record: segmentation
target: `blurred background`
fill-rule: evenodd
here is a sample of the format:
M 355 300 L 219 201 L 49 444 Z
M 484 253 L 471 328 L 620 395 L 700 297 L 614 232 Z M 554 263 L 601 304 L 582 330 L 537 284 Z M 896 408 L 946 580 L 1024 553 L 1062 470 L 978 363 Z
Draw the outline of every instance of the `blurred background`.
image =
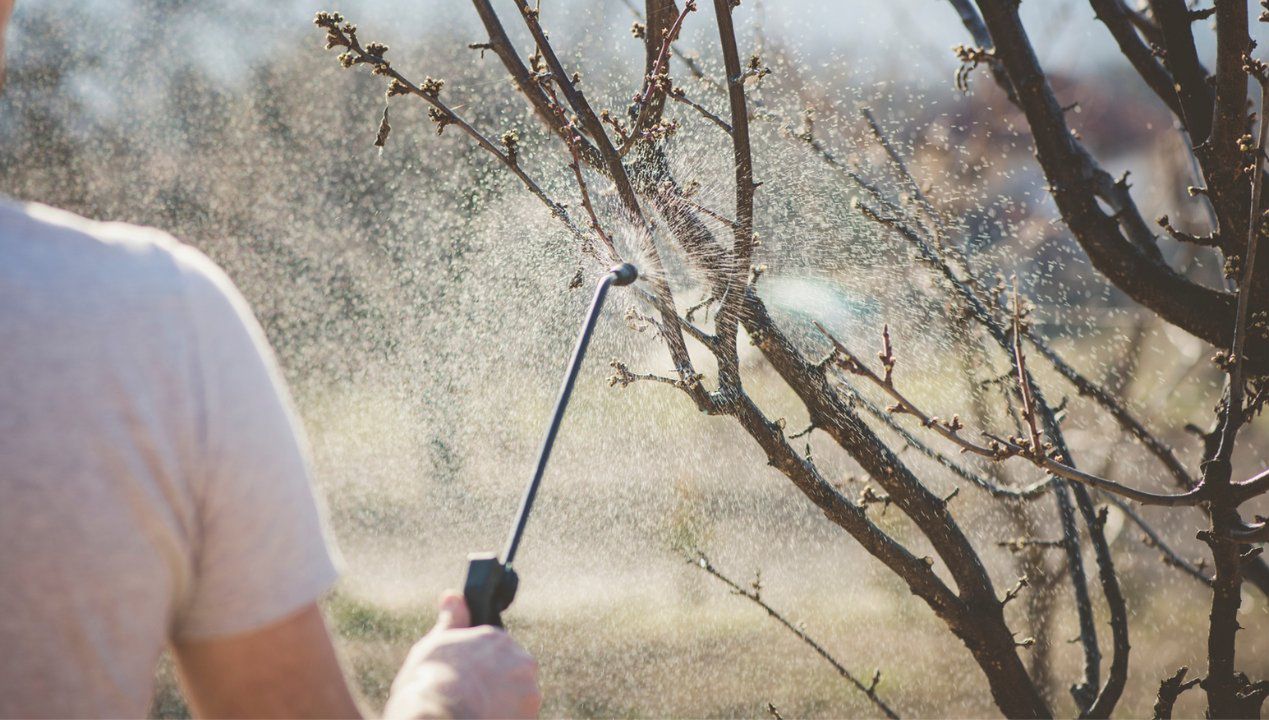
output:
M 346 575 L 329 605 L 345 653 L 368 702 L 378 708 L 407 647 L 431 623 L 435 595 L 460 583 L 467 553 L 501 546 L 589 292 L 568 288 L 579 267 L 588 279 L 599 272 L 519 183 L 453 128 L 438 137 L 416 97 L 394 99 L 387 146 L 373 145 L 384 102 L 382 79 L 342 69 L 311 22 L 316 10 L 337 10 L 391 50 L 394 65 L 412 79 L 445 78 L 445 99 L 491 137 L 513 129 L 522 137 L 522 162 L 554 197 L 578 204 L 567 157 L 543 132 L 494 59 L 466 47 L 486 39 L 473 9 L 461 0 L 248 3 L 242 0 L 19 0 L 10 34 L 8 84 L 0 98 L 0 192 L 98 218 L 154 225 L 200 248 L 226 269 L 247 297 L 274 345 L 303 416 Z M 508 626 L 542 662 L 547 716 L 764 716 L 771 702 L 787 717 L 873 715 L 876 710 L 807 648 L 758 609 L 684 561 L 697 549 L 743 584 L 761 572 L 764 600 L 797 621 L 858 676 L 882 672 L 880 692 L 902 715 L 994 715 L 981 672 L 929 609 L 795 491 L 731 420 L 704 417 L 673 387 L 651 383 L 609 388 L 609 357 L 639 372 L 670 372 L 663 345 L 626 318 L 630 298 L 616 295 L 588 359 L 517 564 L 523 581 Z M 914 174 L 984 265 L 1014 276 L 1037 305 L 1035 322 L 1076 367 L 1121 392 L 1193 469 L 1201 446 L 1184 425 L 1210 426 L 1221 383 L 1208 346 L 1151 318 L 1102 281 L 1056 219 L 1022 119 L 980 70 L 966 95 L 954 88 L 954 44 L 971 42 L 950 5 L 932 0 L 752 0 L 737 11 L 742 55 L 757 54 L 773 71 L 753 88 L 763 279 L 758 288 L 788 332 L 813 346 L 813 319 L 826 324 L 864 355 L 877 346 L 882 322 L 893 329 L 904 389 L 943 417 L 966 409 L 959 354 L 934 285 L 902 245 L 851 209 L 855 189 L 793 137 L 812 108 L 817 136 L 888 191 L 900 188 L 858 116 L 868 106 L 908 158 Z M 1037 0 L 1022 6 L 1039 55 L 1084 141 L 1112 174 L 1129 170 L 1145 217 L 1167 214 L 1184 230 L 1206 226 L 1179 132 L 1083 3 Z M 1160 678 L 1204 663 L 1208 590 L 1169 566 L 1115 513 L 1109 529 L 1134 623 L 1132 671 L 1121 714 L 1147 714 Z M 579 71 L 592 102 L 622 111 L 642 82 L 643 46 L 629 31 L 637 16 L 623 0 L 542 0 L 542 21 L 566 66 Z M 1167 488 L 1155 462 L 1057 376 L 1043 376 L 1051 398 L 1069 397 L 1067 437 L 1080 464 L 1141 487 Z M 690 108 L 672 104 L 667 115 L 682 124 L 667 146 L 679 178 L 698 183 L 701 203 L 726 211 L 731 191 L 730 143 Z M 1018 577 L 1007 542 L 1019 526 L 988 498 L 966 488 L 956 508 L 1004 591 Z M 1080 660 L 1066 584 L 1052 592 L 1051 694 L 1065 714 Z M 769 415 L 805 427 L 797 400 L 744 341 L 746 382 Z M 1269 613 L 1262 593 L 1245 591 L 1240 659 L 1247 671 L 1269 674 Z M 1187 558 L 1203 558 L 1200 512 L 1142 511 Z M 690 15 L 678 46 L 714 77 L 722 77 L 711 11 Z M 1269 464 L 1269 428 L 1262 417 L 1243 433 L 1234 475 L 1247 476 Z M 1160 241 L 1173 264 L 1213 287 L 1223 282 L 1219 257 Z M 812 435 L 816 464 L 844 484 L 864 484 L 854 463 Z M 717 85 L 691 79 L 676 60 L 672 71 L 693 99 L 717 113 L 727 109 Z M 153 714 L 178 717 L 184 710 L 168 665 L 161 669 Z M 959 482 L 943 468 L 910 451 L 903 457 L 943 495 Z M 705 292 L 684 264 L 672 276 L 680 305 L 695 304 Z M 530 48 L 510 2 L 496 3 L 520 48 Z M 921 548 L 912 528 L 873 509 L 883 527 Z M 1031 508 L 1031 521 L 1055 534 L 1051 501 Z M 1010 608 L 1011 625 L 1026 634 L 1034 621 L 1025 605 Z M 1183 696 L 1177 714 L 1201 714 L 1198 692 Z M 1017 482 L 1039 479 L 1032 467 L 1009 467 Z M 601 207 L 613 201 L 596 179 Z

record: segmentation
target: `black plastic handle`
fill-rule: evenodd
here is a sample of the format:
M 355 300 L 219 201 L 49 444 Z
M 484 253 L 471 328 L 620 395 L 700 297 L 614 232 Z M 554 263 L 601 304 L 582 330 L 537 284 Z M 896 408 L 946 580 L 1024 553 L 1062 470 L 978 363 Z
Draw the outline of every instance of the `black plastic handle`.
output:
M 464 588 L 464 596 L 470 613 L 472 626 L 488 625 L 503 627 L 501 613 L 506 610 L 514 599 L 518 586 L 518 577 L 514 570 L 500 562 L 495 553 L 474 553 L 469 556 L 469 562 Z

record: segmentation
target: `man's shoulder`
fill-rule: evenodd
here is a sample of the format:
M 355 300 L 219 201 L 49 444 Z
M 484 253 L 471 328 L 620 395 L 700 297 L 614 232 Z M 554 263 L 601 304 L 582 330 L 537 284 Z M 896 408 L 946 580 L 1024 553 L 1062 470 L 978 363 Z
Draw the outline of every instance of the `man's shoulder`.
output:
M 169 235 L 157 229 L 119 222 L 106 222 L 89 219 L 68 211 L 34 202 L 20 202 L 0 198 L 0 241 L 17 246 L 39 245 L 49 251 L 87 256 L 99 261 L 115 256 L 120 260 L 131 259 L 134 263 L 148 255 L 170 255 L 182 245 Z M 7 251 L 14 252 L 20 247 L 7 247 Z
M 203 292 L 224 293 L 227 281 L 217 266 L 198 250 L 177 240 L 162 230 L 127 223 L 97 221 L 42 204 L 17 202 L 0 198 L 0 267 L 6 268 L 10 279 L 31 290 L 68 290 L 85 299 L 109 300 L 109 296 L 121 294 L 138 299 Z

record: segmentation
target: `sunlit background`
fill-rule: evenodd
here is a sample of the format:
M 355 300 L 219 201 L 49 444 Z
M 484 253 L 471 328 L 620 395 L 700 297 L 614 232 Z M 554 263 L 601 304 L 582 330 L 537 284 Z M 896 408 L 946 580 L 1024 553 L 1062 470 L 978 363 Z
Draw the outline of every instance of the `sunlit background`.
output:
M 372 145 L 385 102 L 381 78 L 341 69 L 311 22 L 315 10 L 338 10 L 391 49 L 394 65 L 413 78 L 445 78 L 445 99 L 491 136 L 517 130 L 524 164 L 555 198 L 579 206 L 566 152 L 541 130 L 495 59 L 466 46 L 486 39 L 473 9 L 462 0 L 340 2 L 19 0 L 9 38 L 9 83 L 0 98 L 0 192 L 99 218 L 155 225 L 196 246 L 224 266 L 248 298 L 274 344 L 303 416 L 346 574 L 329 607 L 366 700 L 377 708 L 407 647 L 430 624 L 434 596 L 460 583 L 467 552 L 499 547 L 510 522 L 588 294 L 569 281 L 600 273 L 532 195 L 452 127 L 439 137 L 417 98 L 393 99 L 390 138 L 382 150 Z M 983 674 L 930 610 L 792 487 L 732 420 L 703 417 L 677 389 L 652 382 L 609 388 L 610 358 L 641 372 L 669 373 L 665 349 L 629 311 L 639 306 L 617 291 L 586 365 L 517 564 L 523 582 L 508 627 L 542 661 L 547 716 L 764 716 L 771 702 L 787 716 L 875 715 L 875 709 L 798 639 L 684 560 L 698 550 L 744 584 L 761 572 L 764 599 L 798 621 L 858 676 L 882 672 L 880 691 L 902 715 L 994 715 Z M 980 70 L 966 95 L 955 89 L 953 45 L 971 42 L 950 4 L 933 0 L 746 0 L 737 14 L 743 55 L 757 54 L 773 71 L 753 88 L 763 295 L 787 331 L 813 350 L 819 320 L 870 358 L 885 322 L 895 337 L 900 384 L 939 414 L 968 413 L 959 349 L 933 282 L 900 239 L 884 234 L 850 205 L 857 189 L 795 138 L 812 107 L 819 138 L 889 192 L 903 192 L 858 114 L 871 107 L 931 198 L 957 220 L 958 240 L 1034 298 L 1037 324 L 1080 370 L 1119 389 L 1193 470 L 1202 447 L 1184 425 L 1209 426 L 1222 381 L 1208 346 L 1150 317 L 1102 282 L 1056 218 L 1021 118 Z M 1038 52 L 1084 141 L 1112 174 L 1130 170 L 1143 215 L 1201 229 L 1205 210 L 1183 190 L 1195 181 L 1179 150 L 1185 140 L 1084 3 L 1038 0 L 1022 4 Z M 1147 714 L 1160 678 L 1204 662 L 1208 589 L 1166 565 L 1116 513 L 1109 528 L 1134 622 L 1132 671 L 1121 714 Z M 643 45 L 629 31 L 637 16 L 623 0 L 542 0 L 542 24 L 594 103 L 623 111 L 643 79 Z M 1054 401 L 1069 396 L 1068 439 L 1080 465 L 1145 488 L 1168 488 L 1157 463 L 1053 373 L 1040 373 Z M 730 141 L 689 107 L 672 104 L 667 114 L 682 125 L 667 147 L 678 176 L 700 184 L 699 202 L 725 211 L 732 195 Z M 1014 555 L 1000 546 L 1029 523 L 1056 535 L 1051 501 L 1036 502 L 1026 521 L 966 487 L 955 508 L 1003 590 L 1017 578 Z M 1055 586 L 1049 693 L 1065 715 L 1080 660 L 1067 586 Z M 745 380 L 767 413 L 800 430 L 808 421 L 792 394 L 742 338 Z M 1269 612 L 1264 594 L 1246 589 L 1239 659 L 1250 672 L 1269 673 Z M 723 77 L 711 12 L 690 16 L 678 47 L 714 77 Z M 1207 523 L 1199 512 L 1143 511 L 1188 559 L 1208 554 L 1193 533 Z M 851 460 L 812 434 L 814 461 L 854 496 L 867 480 Z M 1244 433 L 1234 475 L 1247 476 L 1269 464 L 1269 428 L 1262 418 Z M 1222 283 L 1218 257 L 1160 241 L 1167 257 L 1201 283 Z M 710 82 L 691 79 L 677 59 L 672 70 L 693 99 L 722 114 L 727 101 Z M 903 457 L 944 496 L 960 481 L 910 449 Z M 688 264 L 674 264 L 671 280 L 684 308 L 705 295 Z M 165 665 L 153 714 L 185 712 Z M 922 548 L 910 524 L 870 509 L 885 529 Z M 1030 634 L 1034 603 L 1010 606 L 1011 627 Z M 526 54 L 530 45 L 506 1 L 503 19 Z M 1177 714 L 1199 715 L 1203 698 L 1183 695 Z M 1018 460 L 1007 477 L 1021 483 L 1039 476 Z M 592 178 L 601 208 L 614 205 L 607 187 Z

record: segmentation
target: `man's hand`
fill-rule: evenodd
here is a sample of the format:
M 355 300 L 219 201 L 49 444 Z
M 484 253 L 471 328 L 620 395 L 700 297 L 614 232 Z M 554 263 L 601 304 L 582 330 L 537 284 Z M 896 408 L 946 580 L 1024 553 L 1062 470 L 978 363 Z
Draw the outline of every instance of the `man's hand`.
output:
M 384 715 L 389 719 L 416 718 L 527 718 L 536 716 L 541 704 L 541 696 L 537 681 L 537 665 L 533 658 L 504 631 L 490 626 L 470 627 L 470 614 L 461 595 L 448 593 L 440 600 L 440 614 L 435 627 L 413 647 L 393 684 Z

